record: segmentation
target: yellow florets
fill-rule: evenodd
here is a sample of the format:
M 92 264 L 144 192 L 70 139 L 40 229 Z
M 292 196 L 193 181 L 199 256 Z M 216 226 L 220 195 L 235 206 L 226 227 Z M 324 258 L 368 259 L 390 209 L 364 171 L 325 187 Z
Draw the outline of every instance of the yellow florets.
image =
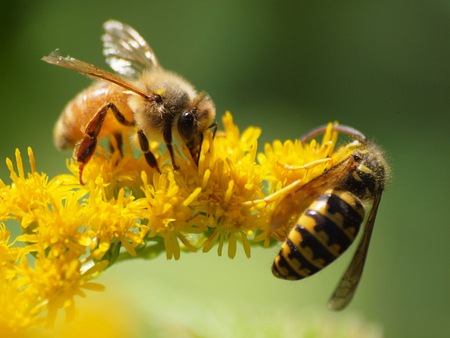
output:
M 15 239 L 25 244 L 23 248 L 13 247 L 4 225 L 0 222 L 0 281 L 2 292 L 0 296 L 0 308 L 8 310 L 7 304 L 14 304 L 16 310 L 0 316 L 0 333 L 31 328 L 45 323 L 39 315 L 46 311 L 46 324 L 51 325 L 58 309 L 65 308 L 69 318 L 75 314 L 74 295 L 84 296 L 83 289 L 102 290 L 102 286 L 89 282 L 116 261 L 134 257 L 153 258 L 165 250 L 167 259 L 179 259 L 182 251 L 209 251 L 218 243 L 217 249 L 220 256 L 226 243 L 228 257 L 235 258 L 239 241 L 247 258 L 251 256 L 251 247 L 254 242 L 271 238 L 283 239 L 287 229 L 278 229 L 273 234 L 269 227 L 271 215 L 281 198 L 297 187 L 310 181 L 335 163 L 332 156 L 337 136 L 329 127 L 320 145 L 314 141 L 304 144 L 298 141 L 275 142 L 271 145 L 266 145 L 264 153 L 257 154 L 257 142 L 262 130 L 251 126 L 241 133 L 233 121 L 231 114 L 227 113 L 223 119 L 224 131 L 217 133 L 214 140 L 211 133 L 206 133 L 198 165 L 194 161 L 186 148 L 175 148 L 179 170 L 173 171 L 168 154 L 163 156 L 155 142 L 150 146 L 162 168 L 162 174 L 149 167 L 142 155 L 135 160 L 128 142 L 122 157 L 119 151 L 109 153 L 99 146 L 98 151 L 86 166 L 83 176 L 86 185 L 80 185 L 78 177 L 78 165 L 72 161 L 68 165 L 73 175 L 60 175 L 49 181 L 46 175 L 37 173 L 34 156 L 29 148 L 31 172 L 25 176 L 20 151 L 16 152 L 17 173 L 10 159 L 6 161 L 11 173 L 12 185 L 6 185 L 0 179 L 0 221 L 15 219 L 20 223 L 23 234 Z M 28 264 L 27 256 L 30 252 L 36 258 L 34 265 Z

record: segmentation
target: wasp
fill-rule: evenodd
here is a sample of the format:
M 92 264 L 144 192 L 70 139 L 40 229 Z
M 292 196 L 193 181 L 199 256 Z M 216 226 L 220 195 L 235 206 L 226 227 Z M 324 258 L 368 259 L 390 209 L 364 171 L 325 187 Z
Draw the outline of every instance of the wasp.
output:
M 342 310 L 349 304 L 360 281 L 366 259 L 376 217 L 382 194 L 389 176 L 389 168 L 381 149 L 369 140 L 360 132 L 349 126 L 333 126 L 334 130 L 351 136 L 354 140 L 338 149 L 335 155 L 340 159 L 338 163 L 314 179 L 303 185 L 297 187 L 282 199 L 274 211 L 271 221 L 270 229 L 275 229 L 287 224 L 292 216 L 301 213 L 296 223 L 289 232 L 272 266 L 272 273 L 279 278 L 289 280 L 299 280 L 312 275 L 326 267 L 345 252 L 354 241 L 365 218 L 367 206 L 372 205 L 367 218 L 363 235 L 349 266 L 328 303 L 330 310 Z M 305 142 L 325 132 L 327 126 L 321 126 L 303 136 L 300 142 Z

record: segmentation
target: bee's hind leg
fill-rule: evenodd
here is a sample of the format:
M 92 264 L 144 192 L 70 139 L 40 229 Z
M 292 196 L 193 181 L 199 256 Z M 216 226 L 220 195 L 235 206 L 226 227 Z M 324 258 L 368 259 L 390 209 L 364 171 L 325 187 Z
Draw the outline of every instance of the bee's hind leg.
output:
M 85 185 L 82 180 L 82 176 L 83 170 L 85 166 L 89 161 L 94 153 L 97 145 L 98 136 L 100 132 L 107 113 L 110 107 L 114 114 L 114 115 L 119 123 L 125 126 L 133 126 L 134 122 L 127 121 L 117 108 L 113 103 L 108 103 L 99 110 L 89 122 L 86 127 L 84 133 L 83 138 L 76 146 L 74 150 L 74 156 L 78 162 L 82 163 L 79 168 L 79 180 L 81 185 Z M 119 147 L 119 141 L 118 144 Z

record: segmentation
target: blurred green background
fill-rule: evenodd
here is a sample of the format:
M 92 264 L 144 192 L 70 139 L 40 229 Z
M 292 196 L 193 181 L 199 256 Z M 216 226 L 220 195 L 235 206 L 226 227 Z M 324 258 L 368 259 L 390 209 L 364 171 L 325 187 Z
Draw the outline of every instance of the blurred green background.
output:
M 56 48 L 74 57 L 107 69 L 103 59 L 100 39 L 103 21 L 113 18 L 130 24 L 149 42 L 164 67 L 181 74 L 212 96 L 216 104 L 219 122 L 226 110 L 230 110 L 242 131 L 251 124 L 262 127 L 260 146 L 275 139 L 295 139 L 312 128 L 333 120 L 353 126 L 378 142 L 387 152 L 394 174 L 391 185 L 383 196 L 364 276 L 353 303 L 342 313 L 327 313 L 326 303 L 352 256 L 353 249 L 324 271 L 301 282 L 279 281 L 271 275 L 270 266 L 278 249 L 252 249 L 252 259 L 245 259 L 241 247 L 235 260 L 217 256 L 215 252 L 182 255 L 180 261 L 168 261 L 163 257 L 150 261 L 130 262 L 116 266 L 97 280 L 107 286 L 106 295 L 127 300 L 140 319 L 136 335 L 145 336 L 150 322 L 183 325 L 192 330 L 176 336 L 190 337 L 289 336 L 275 327 L 306 327 L 316 320 L 321 325 L 360 320 L 388 337 L 448 337 L 450 330 L 449 208 L 450 46 L 450 1 L 326 1 L 314 3 L 221 1 L 211 2 L 110 0 L 106 2 L 80 1 L 12 1 L 3 3 L 1 12 L 0 95 L 1 108 L 0 159 L 0 178 L 9 184 L 9 173 L 4 161 L 6 157 L 13 158 L 16 147 L 26 154 L 26 147 L 33 146 L 39 170 L 52 176 L 67 172 L 65 161 L 71 153 L 56 151 L 52 141 L 53 125 L 65 104 L 90 83 L 88 79 L 74 72 L 45 64 L 40 58 Z M 274 323 L 274 331 L 264 329 Z

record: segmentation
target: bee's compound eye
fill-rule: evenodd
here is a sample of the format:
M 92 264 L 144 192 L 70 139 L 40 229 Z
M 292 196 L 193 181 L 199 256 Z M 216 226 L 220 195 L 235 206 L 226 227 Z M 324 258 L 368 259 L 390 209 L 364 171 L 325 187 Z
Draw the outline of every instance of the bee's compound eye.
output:
M 194 115 L 192 111 L 187 111 L 181 114 L 178 124 L 178 126 L 179 132 L 183 139 L 187 140 L 191 139 L 194 133 L 195 119 Z

